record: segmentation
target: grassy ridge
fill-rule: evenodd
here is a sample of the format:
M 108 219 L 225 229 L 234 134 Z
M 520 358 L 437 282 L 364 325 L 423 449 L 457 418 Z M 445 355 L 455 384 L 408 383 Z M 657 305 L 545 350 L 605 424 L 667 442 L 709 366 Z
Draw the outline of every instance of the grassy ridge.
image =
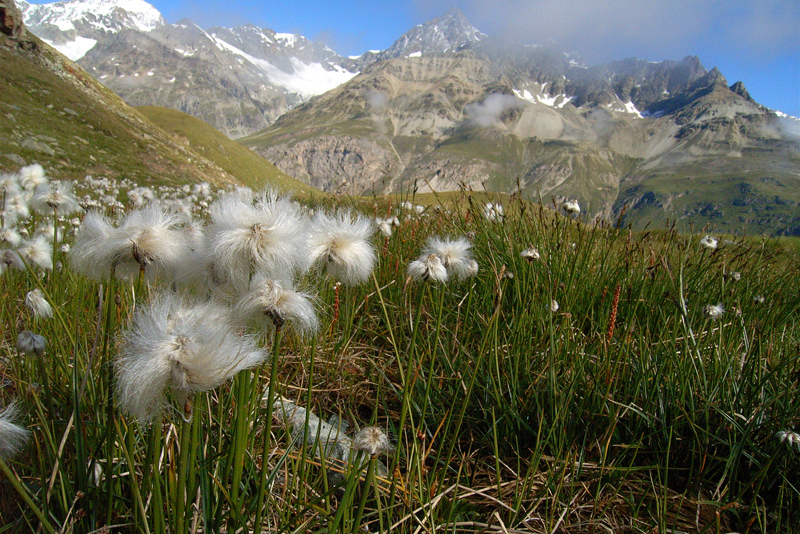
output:
M 313 195 L 315 189 L 287 175 L 253 152 L 196 118 L 176 110 L 152 106 L 143 106 L 136 109 L 161 129 L 173 135 L 177 143 L 182 143 L 195 152 L 214 162 L 244 185 L 256 190 L 269 186 L 275 187 L 283 191 L 305 196 Z
M 312 339 L 297 337 L 289 328 L 279 343 L 268 335 L 264 343 L 275 351 L 274 365 L 240 373 L 233 381 L 197 398 L 191 424 L 174 414 L 145 427 L 121 416 L 114 403 L 111 364 L 135 303 L 143 307 L 162 288 L 116 283 L 97 285 L 66 269 L 41 277 L 9 270 L 1 280 L 4 374 L 12 384 L 1 395 L 20 399 L 34 437 L 24 454 L 3 466 L 13 486 L 3 482 L 2 522 L 17 532 L 41 523 L 82 533 L 113 523 L 134 531 L 186 531 L 196 523 L 204 531 L 248 529 L 275 531 L 356 531 L 565 532 L 600 530 L 626 532 L 788 532 L 798 523 L 800 450 L 775 436 L 799 427 L 800 280 L 796 258 L 770 242 L 722 239 L 716 251 L 701 248 L 698 237 L 660 229 L 643 234 L 578 224 L 531 203 L 505 198 L 506 218 L 493 224 L 480 217 L 483 199 L 464 197 L 444 200 L 424 216 L 405 218 L 392 236 L 375 238 L 380 260 L 372 283 L 343 289 L 311 272 L 305 283 L 316 292 L 322 331 Z M 388 469 L 365 485 L 356 480 L 370 468 L 345 467 L 343 478 L 326 476 L 336 466 L 319 459 L 290 426 L 274 423 L 259 399 L 270 382 L 278 394 L 326 419 L 335 415 L 358 427 L 374 424 L 388 430 L 397 451 L 379 458 Z M 428 235 L 469 235 L 481 270 L 475 278 L 444 284 L 407 280 L 406 265 L 418 256 Z M 19 330 L 32 329 L 49 339 L 44 367 L 12 350 Z M 34 320 L 21 302 L 25 292 L 39 285 L 58 311 L 51 321 Z M 726 310 L 720 319 L 708 317 L 705 308 L 720 303 Z M 533 244 L 541 256 L 527 262 L 519 254 Z M 378 204 L 373 214 L 394 213 L 394 206 Z

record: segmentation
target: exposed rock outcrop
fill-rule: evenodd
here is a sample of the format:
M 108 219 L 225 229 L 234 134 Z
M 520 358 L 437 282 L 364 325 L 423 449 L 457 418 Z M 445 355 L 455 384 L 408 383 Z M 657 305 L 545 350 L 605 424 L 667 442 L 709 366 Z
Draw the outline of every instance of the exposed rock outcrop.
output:
M 18 8 L 13 0 L 0 0 L 0 33 L 5 34 L 13 39 L 17 39 L 24 36 L 26 30 L 23 21 L 23 17 L 21 12 Z

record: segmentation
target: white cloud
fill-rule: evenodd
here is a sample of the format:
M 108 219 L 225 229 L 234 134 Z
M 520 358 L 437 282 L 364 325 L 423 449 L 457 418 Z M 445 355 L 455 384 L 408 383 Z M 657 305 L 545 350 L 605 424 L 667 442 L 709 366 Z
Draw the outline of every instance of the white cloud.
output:
M 468 120 L 474 125 L 480 127 L 488 127 L 498 123 L 502 114 L 507 110 L 512 109 L 521 105 L 521 101 L 515 97 L 510 95 L 499 93 L 494 93 L 486 97 L 482 102 L 469 104 L 465 107 L 464 112 Z

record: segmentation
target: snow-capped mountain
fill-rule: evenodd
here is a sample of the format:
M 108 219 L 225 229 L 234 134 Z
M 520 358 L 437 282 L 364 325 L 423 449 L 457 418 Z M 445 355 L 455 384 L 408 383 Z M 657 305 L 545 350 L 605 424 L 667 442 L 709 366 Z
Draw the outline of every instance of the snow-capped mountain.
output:
M 21 0 L 19 6 L 23 13 L 25 23 L 28 29 L 63 53 L 74 61 L 80 59 L 102 37 L 127 29 L 143 32 L 148 32 L 163 26 L 165 22 L 161 15 L 153 6 L 142 0 L 65 0 L 49 4 L 30 4 Z
M 453 8 L 444 15 L 413 28 L 400 37 L 392 46 L 381 53 L 377 54 L 376 59 L 381 60 L 403 57 L 414 57 L 431 54 L 453 53 L 465 47 L 478 43 L 487 38 L 487 36 L 471 25 L 461 11 L 457 8 Z
M 212 28 L 205 30 L 188 20 L 168 25 L 155 8 L 143 0 L 67 0 L 51 4 L 20 3 L 26 25 L 35 34 L 76 62 L 133 105 L 159 105 L 175 108 L 199 117 L 234 138 L 267 126 L 281 114 L 297 104 L 340 85 L 356 75 L 362 63 L 340 56 L 321 43 L 315 43 L 300 35 L 277 32 L 250 24 L 236 28 Z

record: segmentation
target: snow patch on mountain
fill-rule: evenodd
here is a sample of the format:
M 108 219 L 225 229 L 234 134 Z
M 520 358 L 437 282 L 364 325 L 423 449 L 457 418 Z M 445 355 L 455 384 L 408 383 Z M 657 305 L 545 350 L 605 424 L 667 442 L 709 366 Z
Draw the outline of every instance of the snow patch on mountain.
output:
M 72 61 L 77 61 L 83 57 L 90 50 L 94 47 L 98 40 L 78 36 L 74 40 L 63 43 L 57 43 L 47 40 L 41 39 L 46 43 L 57 50 Z
M 523 90 L 513 90 L 514 94 L 519 98 L 535 104 L 543 104 L 550 107 L 561 109 L 571 101 L 573 100 L 573 97 L 569 97 L 565 94 L 546 95 L 544 94 L 532 94 L 529 90 L 525 89 Z
M 166 23 L 159 12 L 151 5 L 143 0 L 65 0 L 49 4 L 29 4 L 24 7 L 23 18 L 27 26 L 53 25 L 62 31 L 76 30 L 76 23 L 85 24 L 102 31 L 115 32 L 122 28 L 113 22 L 121 23 L 122 27 L 145 32 L 155 29 Z
M 246 60 L 264 72 L 271 82 L 299 95 L 304 98 L 308 98 L 321 94 L 342 84 L 354 77 L 357 73 L 350 72 L 336 65 L 331 65 L 332 70 L 328 70 L 321 64 L 316 62 L 306 63 L 294 57 L 290 58 L 292 72 L 283 71 L 264 59 L 257 58 L 218 38 L 211 36 L 216 45 Z

